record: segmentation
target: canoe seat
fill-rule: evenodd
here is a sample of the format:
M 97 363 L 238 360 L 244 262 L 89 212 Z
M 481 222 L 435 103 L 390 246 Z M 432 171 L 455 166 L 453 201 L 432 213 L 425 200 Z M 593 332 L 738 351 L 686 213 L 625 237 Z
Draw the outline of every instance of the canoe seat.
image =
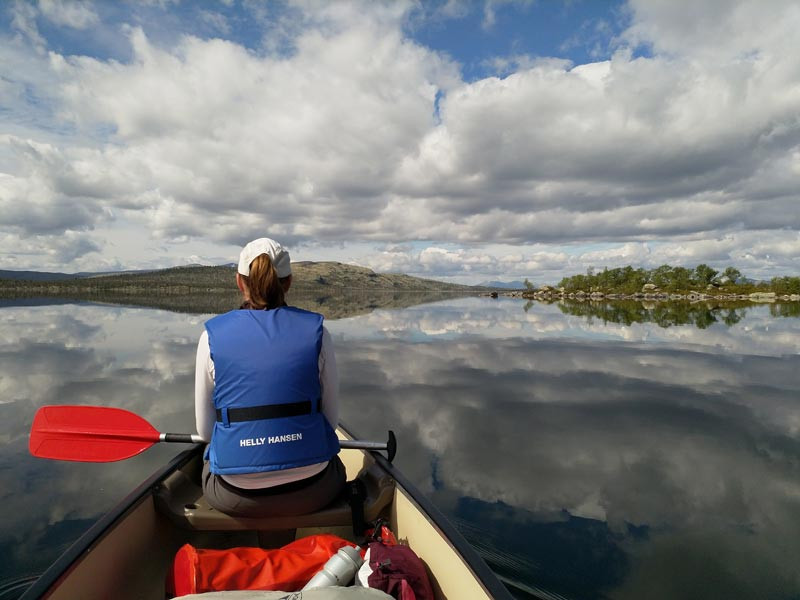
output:
M 199 483 L 199 473 L 178 470 L 165 480 L 155 492 L 154 497 L 158 510 L 181 528 L 198 531 L 231 531 L 235 530 L 276 531 L 305 528 L 340 526 L 352 525 L 352 513 L 346 497 L 342 496 L 330 505 L 314 513 L 296 516 L 274 516 L 254 518 L 234 517 L 221 512 L 208 505 Z M 393 501 L 394 481 L 377 464 L 365 465 L 358 475 L 365 485 L 364 517 L 367 522 L 382 516 L 382 511 Z

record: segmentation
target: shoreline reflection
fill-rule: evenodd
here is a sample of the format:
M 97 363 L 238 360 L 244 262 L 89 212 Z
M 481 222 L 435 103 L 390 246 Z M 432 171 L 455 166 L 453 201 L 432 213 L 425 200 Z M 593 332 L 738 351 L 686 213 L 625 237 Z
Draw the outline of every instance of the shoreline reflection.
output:
M 800 318 L 800 303 L 776 303 L 754 304 L 750 302 L 712 302 L 664 301 L 660 302 L 624 300 L 609 302 L 563 300 L 554 303 L 564 314 L 584 317 L 588 320 L 597 319 L 606 322 L 628 325 L 636 323 L 653 323 L 663 328 L 681 325 L 692 325 L 700 329 L 706 329 L 713 324 L 721 324 L 730 327 L 736 325 L 753 309 L 767 307 L 772 318 Z M 529 310 L 533 303 L 527 302 L 523 310 Z
M 149 296 L 141 293 L 123 294 L 86 293 L 72 296 L 0 296 L 0 309 L 29 306 L 72 305 L 103 305 L 130 308 L 138 307 L 187 314 L 220 314 L 238 308 L 241 303 L 241 294 L 237 291 L 211 291 L 201 294 L 178 291 Z M 416 305 L 463 297 L 477 296 L 480 292 L 416 291 L 405 291 L 343 290 L 334 289 L 325 294 L 292 291 L 287 299 L 290 304 L 299 308 L 316 312 L 331 320 L 363 315 L 378 309 L 401 309 Z

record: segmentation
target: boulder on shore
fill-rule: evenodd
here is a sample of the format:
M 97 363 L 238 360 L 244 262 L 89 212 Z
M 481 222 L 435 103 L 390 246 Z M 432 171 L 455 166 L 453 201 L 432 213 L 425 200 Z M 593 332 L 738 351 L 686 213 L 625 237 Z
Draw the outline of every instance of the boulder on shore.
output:
M 776 292 L 757 292 L 749 294 L 749 300 L 756 302 L 774 302 L 776 299 Z

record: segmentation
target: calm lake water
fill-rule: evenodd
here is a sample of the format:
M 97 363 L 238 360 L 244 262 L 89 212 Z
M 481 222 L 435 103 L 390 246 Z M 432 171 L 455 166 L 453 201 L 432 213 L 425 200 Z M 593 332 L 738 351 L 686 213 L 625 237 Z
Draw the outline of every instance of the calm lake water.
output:
M 794 310 L 765 305 L 703 312 L 702 319 L 637 304 L 632 313 L 531 303 L 514 299 L 460 298 L 326 321 L 334 338 L 341 377 L 343 422 L 363 438 L 382 439 L 391 427 L 399 438 L 398 466 L 443 510 L 519 598 L 632 599 L 800 599 L 800 322 Z M 7 305 L 0 305 L 0 493 L 4 508 L 0 517 L 0 581 L 8 583 L 41 572 L 105 511 L 181 448 L 162 444 L 125 463 L 79 464 L 34 459 L 27 454 L 27 435 L 35 410 L 43 404 L 92 404 L 122 407 L 140 414 L 164 432 L 193 430 L 193 373 L 196 342 L 208 315 L 93 304 Z

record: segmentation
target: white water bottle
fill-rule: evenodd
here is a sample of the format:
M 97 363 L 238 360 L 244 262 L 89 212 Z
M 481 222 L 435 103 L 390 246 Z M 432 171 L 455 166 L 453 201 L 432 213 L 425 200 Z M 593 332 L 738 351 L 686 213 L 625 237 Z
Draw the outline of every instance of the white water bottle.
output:
M 302 591 L 323 587 L 338 586 L 345 586 L 353 579 L 356 572 L 363 563 L 359 547 L 344 546 L 326 562 L 322 569 L 318 572 L 312 578 L 302 589 Z

